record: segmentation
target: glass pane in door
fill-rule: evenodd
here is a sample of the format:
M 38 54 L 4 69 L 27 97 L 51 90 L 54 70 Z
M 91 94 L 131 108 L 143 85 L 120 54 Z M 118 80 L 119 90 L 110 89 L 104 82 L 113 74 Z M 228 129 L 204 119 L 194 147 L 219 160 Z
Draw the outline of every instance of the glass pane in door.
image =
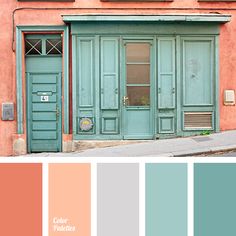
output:
M 150 84 L 150 65 L 143 64 L 139 65 L 129 64 L 127 66 L 127 84 Z
M 128 43 L 126 46 L 126 96 L 125 101 L 126 99 L 125 105 L 130 106 L 150 106 L 150 43 Z
M 150 62 L 150 45 L 147 43 L 130 43 L 126 45 L 126 60 L 127 58 L 126 62 L 128 63 L 141 62 L 145 63 Z
M 134 86 L 129 86 L 131 87 L 127 87 L 127 92 L 128 100 L 127 105 L 130 106 L 149 106 L 150 104 L 150 87 L 138 86 L 140 87 Z

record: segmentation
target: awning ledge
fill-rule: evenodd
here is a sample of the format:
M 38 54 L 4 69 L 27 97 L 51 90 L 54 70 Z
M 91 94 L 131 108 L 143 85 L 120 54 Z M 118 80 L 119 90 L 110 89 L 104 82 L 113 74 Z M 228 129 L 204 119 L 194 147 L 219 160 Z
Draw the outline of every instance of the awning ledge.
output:
M 227 14 L 175 14 L 153 15 L 115 15 L 99 14 L 101 15 L 95 14 L 88 14 L 84 15 L 62 15 L 64 23 L 65 22 L 84 22 L 88 21 L 93 22 L 144 22 L 206 22 L 225 23 L 229 22 L 231 19 L 231 15 Z

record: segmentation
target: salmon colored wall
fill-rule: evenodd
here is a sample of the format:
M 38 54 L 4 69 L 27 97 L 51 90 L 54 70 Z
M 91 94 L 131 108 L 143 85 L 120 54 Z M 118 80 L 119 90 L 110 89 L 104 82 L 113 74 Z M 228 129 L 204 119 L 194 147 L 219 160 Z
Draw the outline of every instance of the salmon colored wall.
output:
M 1 0 L 0 13 L 0 86 L 0 105 L 4 102 L 8 102 L 12 101 L 16 104 L 15 54 L 12 50 L 12 12 L 17 8 L 64 8 L 59 10 L 31 10 L 23 9 L 15 11 L 15 25 L 59 25 L 63 24 L 61 14 L 98 13 L 146 14 L 145 13 L 153 14 L 174 13 L 205 13 L 216 12 L 228 14 L 232 14 L 232 18 L 231 22 L 221 26 L 220 45 L 220 109 L 220 126 L 221 130 L 236 129 L 236 106 L 229 107 L 223 106 L 223 91 L 226 89 L 236 89 L 236 55 L 236 24 L 236 3 L 230 2 L 201 3 L 196 0 L 175 0 L 172 2 L 143 2 L 145 3 L 100 2 L 100 0 L 77 0 L 74 2 L 64 3 L 60 3 L 53 2 L 49 3 L 29 2 L 19 2 L 16 0 Z M 16 116 L 14 121 L 0 121 L 0 155 L 12 155 L 12 147 L 13 137 L 16 132 Z M 66 10 L 65 8 L 71 8 Z

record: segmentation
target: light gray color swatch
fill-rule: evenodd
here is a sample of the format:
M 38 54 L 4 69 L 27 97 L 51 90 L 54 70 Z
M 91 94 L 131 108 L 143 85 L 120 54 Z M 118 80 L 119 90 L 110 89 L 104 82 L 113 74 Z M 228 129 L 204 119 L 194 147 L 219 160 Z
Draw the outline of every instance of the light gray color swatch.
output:
M 97 173 L 97 195 L 97 205 L 98 209 L 97 210 L 98 220 L 97 224 L 98 230 L 98 236 L 139 236 L 139 164 L 114 164 L 98 164 Z

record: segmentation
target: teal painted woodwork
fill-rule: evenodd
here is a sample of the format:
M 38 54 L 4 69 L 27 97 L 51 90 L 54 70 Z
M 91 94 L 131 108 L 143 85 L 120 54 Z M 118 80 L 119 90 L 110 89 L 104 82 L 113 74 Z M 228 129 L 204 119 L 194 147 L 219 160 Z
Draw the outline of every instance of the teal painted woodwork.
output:
M 101 38 L 101 109 L 118 109 L 119 103 L 118 101 L 119 97 L 118 92 L 119 94 L 119 76 L 118 71 L 119 61 L 118 57 L 119 53 L 118 49 L 119 45 L 118 46 L 119 41 L 118 38 L 102 37 Z
M 231 15 L 227 14 L 223 15 L 215 14 L 177 14 L 176 15 L 172 14 L 165 14 L 161 15 L 63 15 L 63 20 L 66 22 L 74 22 L 78 23 L 91 21 L 94 25 L 94 22 L 128 22 L 161 22 L 159 21 L 166 22 L 173 22 L 175 23 L 177 21 L 182 23 L 185 22 L 208 22 L 208 23 L 212 22 L 225 23 L 230 21 L 231 17 Z
M 197 39 L 187 39 L 183 41 L 183 85 L 184 85 L 183 89 L 184 105 L 189 105 L 193 106 L 200 105 L 212 105 L 213 101 L 213 78 L 212 80 L 213 74 L 213 49 L 212 40 L 202 39 L 197 40 Z
M 92 39 L 78 39 L 78 53 L 79 73 L 79 81 L 78 85 L 79 89 L 78 93 L 79 97 L 79 106 L 81 107 L 86 106 L 86 107 L 95 105 L 93 104 L 94 84 L 94 43 Z
M 136 137 L 137 135 L 138 139 L 142 136 L 144 137 L 142 138 L 152 138 L 152 132 L 150 120 L 150 109 L 140 109 L 138 108 L 134 109 L 126 108 L 124 120 L 124 132 L 125 138 L 130 139 L 135 139 L 135 135 Z
M 95 86 L 96 82 L 95 77 L 95 41 L 94 37 L 76 37 L 74 40 L 77 48 L 75 56 L 77 61 L 74 61 L 73 70 L 76 75 L 76 79 L 73 83 L 73 89 L 77 91 L 76 96 L 73 103 L 75 112 L 76 112 L 77 116 L 74 116 L 73 125 L 73 132 L 79 134 L 90 135 L 95 133 L 98 124 L 95 111 L 96 103 L 96 93 Z M 81 119 L 86 118 L 90 118 L 93 122 L 93 127 L 88 131 L 84 131 L 80 129 L 80 123 Z
M 175 108 L 175 54 L 175 40 L 172 38 L 160 38 L 158 41 L 158 76 L 157 80 L 158 92 L 157 90 L 158 96 L 158 108 L 161 109 L 171 108 Z
M 71 23 L 73 47 L 73 115 L 73 133 L 75 139 L 148 139 L 178 136 L 199 133 L 202 129 L 196 127 L 189 129 L 184 128 L 183 112 L 212 112 L 213 124 L 212 130 L 217 130 L 218 111 L 217 88 L 218 69 L 217 64 L 217 39 L 219 32 L 219 24 L 183 23 L 174 23 L 168 24 L 161 22 L 147 22 L 141 21 L 137 24 L 133 22 L 112 22 L 107 20 L 106 23 L 88 21 Z M 192 89 L 190 85 L 186 85 L 185 77 L 192 69 L 186 65 L 186 55 L 190 61 L 198 60 L 210 66 L 210 87 L 207 85 L 204 89 L 210 92 L 210 98 L 203 96 L 204 103 L 199 103 L 199 98 L 189 98 L 192 91 L 188 91 L 188 87 Z M 149 44 L 150 48 L 150 55 L 148 56 L 140 49 L 135 50 L 139 57 L 145 55 L 151 61 L 135 61 L 129 60 L 134 54 L 127 60 L 127 46 L 138 43 Z M 84 117 L 90 117 L 94 122 L 93 129 L 88 132 L 80 131 L 79 122 Z M 200 54 L 207 49 L 211 50 L 208 58 L 202 59 Z M 194 86 L 198 88 L 202 88 L 202 75 Z M 185 103 L 185 93 L 188 93 L 187 100 L 191 99 L 195 100 Z M 86 87 L 85 92 L 82 97 L 82 86 Z M 197 95 L 202 96 L 202 90 L 200 89 Z M 84 51 L 82 56 L 81 51 L 81 44 Z M 204 68 L 204 73 L 209 73 Z M 84 64 L 79 62 L 84 60 Z M 193 54 L 193 58 L 189 58 Z M 144 78 L 149 78 L 149 81 Z
M 218 236 L 226 235 L 228 236 L 232 236 L 236 234 L 235 220 L 236 206 L 236 189 L 235 185 L 236 173 L 236 163 L 212 163 L 204 164 L 195 164 L 194 167 L 194 236 L 207 236 L 211 235 Z
M 146 188 L 145 194 L 146 196 L 146 225 L 146 236 L 187 236 L 187 168 L 187 164 L 153 164 L 149 163 L 151 164 L 146 164 L 146 180 L 145 178 Z
M 174 121 L 174 117 L 172 116 L 159 116 L 159 132 L 157 133 L 173 133 L 175 132 Z
M 61 88 L 61 73 L 45 73 L 27 72 L 27 123 L 28 145 L 28 152 L 53 151 L 61 151 Z M 27 70 L 33 70 L 38 68 L 29 68 L 27 64 Z M 47 101 L 43 101 L 43 96 L 44 98 L 47 93 Z M 28 57 L 26 61 L 31 61 Z M 41 82 L 45 81 L 46 83 Z
M 123 46 L 123 58 L 122 56 L 123 74 L 122 78 L 123 80 L 123 90 L 124 92 L 122 104 L 123 108 L 122 127 L 122 132 L 124 136 L 124 139 L 152 139 L 154 134 L 153 127 L 153 106 L 154 102 L 151 95 L 153 87 L 153 78 L 152 74 L 153 66 L 153 52 L 152 41 L 142 40 L 125 40 Z M 148 67 L 149 72 L 148 73 L 129 73 L 128 68 L 130 65 L 139 67 L 144 65 Z M 139 78 L 139 74 L 142 76 Z
M 24 129 L 23 124 L 23 109 L 22 80 L 23 82 L 22 73 L 23 64 L 22 59 L 22 55 L 23 51 L 22 46 L 23 35 L 27 33 L 27 37 L 35 37 L 32 35 L 28 35 L 28 33 L 49 32 L 61 32 L 63 40 L 63 62 L 59 63 L 63 63 L 63 71 L 62 75 L 63 81 L 63 96 L 64 112 L 63 117 L 64 123 L 63 128 L 64 126 L 64 133 L 67 134 L 69 133 L 69 48 L 69 33 L 68 26 L 17 26 L 16 29 L 16 73 L 17 95 L 17 133 L 22 134 Z M 40 67 L 36 64 L 34 65 L 38 67 L 38 70 L 42 70 L 44 73 L 43 66 L 44 64 L 38 61 L 40 63 Z M 47 35 L 47 37 L 52 38 L 55 36 L 53 35 Z M 41 37 L 45 37 L 42 34 Z
M 161 22 L 155 23 L 157 22 L 128 22 L 130 23 L 124 22 L 106 22 L 104 25 L 100 22 L 79 22 L 71 24 L 71 31 L 73 35 L 87 36 L 90 35 L 108 35 L 106 36 L 115 35 L 121 35 L 127 37 L 125 38 L 145 37 L 154 35 L 172 37 L 170 36 L 177 35 L 182 35 L 180 36 L 189 35 L 197 36 L 202 35 L 218 35 L 220 31 L 218 24 L 213 24 L 191 23 L 193 22 L 185 23 L 173 23 L 169 24 Z
M 62 59 L 61 55 L 43 55 L 45 56 L 37 55 L 26 55 L 26 61 L 27 95 L 27 132 L 28 152 L 55 151 L 61 151 L 62 133 L 62 106 L 61 102 L 62 90 L 61 86 L 62 68 Z M 47 35 L 37 35 L 38 38 L 45 38 Z
M 102 120 L 102 133 L 105 134 L 117 134 L 118 132 L 119 127 L 118 118 L 114 117 L 103 117 Z

